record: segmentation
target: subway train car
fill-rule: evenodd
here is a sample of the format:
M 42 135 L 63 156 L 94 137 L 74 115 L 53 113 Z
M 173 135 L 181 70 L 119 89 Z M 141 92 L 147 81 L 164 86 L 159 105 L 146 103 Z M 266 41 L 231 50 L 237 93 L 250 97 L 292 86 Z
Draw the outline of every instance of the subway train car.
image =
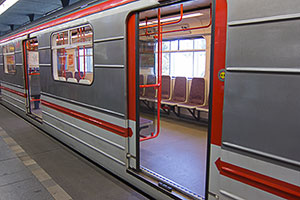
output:
M 300 2 L 295 0 L 251 0 L 107 0 L 58 11 L 14 31 L 0 38 L 0 55 L 1 103 L 11 110 L 65 144 L 149 195 L 155 199 L 253 199 L 257 200 L 282 199 L 300 199 L 300 151 L 299 94 L 299 53 L 300 47 L 299 12 Z

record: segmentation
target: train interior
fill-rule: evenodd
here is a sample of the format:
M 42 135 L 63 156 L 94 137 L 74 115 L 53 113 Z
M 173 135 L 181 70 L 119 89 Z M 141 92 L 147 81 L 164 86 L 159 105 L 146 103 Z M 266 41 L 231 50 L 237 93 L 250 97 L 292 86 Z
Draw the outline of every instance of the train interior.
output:
M 26 40 L 24 49 L 26 49 L 25 54 L 27 62 L 25 62 L 25 68 L 27 72 L 26 76 L 27 76 L 29 92 L 28 93 L 27 105 L 28 109 L 28 114 L 37 119 L 40 120 L 42 119 L 42 112 L 40 104 L 41 89 L 40 82 L 39 58 L 38 45 L 38 43 L 37 38 L 31 38 L 33 39 Z
M 142 171 L 150 172 L 163 182 L 180 190 L 187 190 L 203 197 L 205 193 L 206 165 L 207 153 L 209 94 L 211 27 L 211 7 L 210 2 L 197 0 L 144 11 L 139 13 L 139 104 L 140 166 Z

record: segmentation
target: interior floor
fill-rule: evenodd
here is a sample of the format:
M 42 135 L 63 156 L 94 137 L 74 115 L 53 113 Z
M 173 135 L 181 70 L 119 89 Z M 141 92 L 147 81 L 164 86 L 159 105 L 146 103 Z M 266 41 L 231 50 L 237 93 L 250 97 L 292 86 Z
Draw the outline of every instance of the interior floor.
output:
M 204 196 L 205 192 L 206 159 L 207 149 L 207 127 L 205 126 L 162 117 L 161 120 L 161 131 L 159 137 L 141 142 L 140 146 L 141 150 L 140 151 L 141 165 L 183 186 L 200 195 Z M 150 118 L 151 116 L 143 114 L 143 117 Z

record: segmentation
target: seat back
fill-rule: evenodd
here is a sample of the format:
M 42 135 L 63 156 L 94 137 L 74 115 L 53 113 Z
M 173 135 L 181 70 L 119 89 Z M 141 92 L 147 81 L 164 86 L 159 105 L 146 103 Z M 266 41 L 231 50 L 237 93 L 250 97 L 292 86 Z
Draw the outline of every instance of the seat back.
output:
M 73 78 L 76 78 L 79 83 L 80 78 L 79 75 L 79 73 L 78 72 L 75 72 L 75 77 Z M 80 72 L 81 77 L 83 77 L 83 72 Z
M 170 97 L 170 88 L 171 80 L 170 76 L 163 75 L 162 78 L 162 92 L 161 90 L 162 95 L 162 99 L 169 99 Z
M 151 98 L 155 98 L 156 94 L 156 92 L 155 88 L 151 87 L 147 88 L 145 88 L 145 92 L 144 97 Z M 147 85 L 151 84 L 155 84 L 156 82 L 156 77 L 153 75 L 151 74 L 147 76 Z
M 204 78 L 193 78 L 191 82 L 191 86 L 190 91 L 188 102 L 191 103 L 199 105 L 203 105 L 205 101 L 205 82 Z
M 174 84 L 172 100 L 178 102 L 185 102 L 186 100 L 186 77 L 176 77 L 175 80 L 175 84 Z
M 72 72 L 68 71 L 66 73 L 66 79 L 71 78 L 73 78 L 73 76 Z

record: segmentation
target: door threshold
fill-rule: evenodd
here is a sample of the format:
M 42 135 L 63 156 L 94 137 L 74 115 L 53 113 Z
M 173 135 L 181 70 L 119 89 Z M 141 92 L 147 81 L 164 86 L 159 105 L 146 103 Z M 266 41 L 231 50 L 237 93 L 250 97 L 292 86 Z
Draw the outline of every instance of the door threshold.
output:
M 181 199 L 183 199 L 204 200 L 206 198 L 202 196 L 171 180 L 153 171 L 142 166 L 140 166 L 140 170 L 139 172 L 134 171 L 136 175 L 138 173 L 139 177 L 145 179 L 149 182 L 169 193 Z
M 41 123 L 42 125 L 43 121 L 41 117 L 36 115 L 32 113 L 27 113 L 28 116 L 34 119 L 40 123 Z

